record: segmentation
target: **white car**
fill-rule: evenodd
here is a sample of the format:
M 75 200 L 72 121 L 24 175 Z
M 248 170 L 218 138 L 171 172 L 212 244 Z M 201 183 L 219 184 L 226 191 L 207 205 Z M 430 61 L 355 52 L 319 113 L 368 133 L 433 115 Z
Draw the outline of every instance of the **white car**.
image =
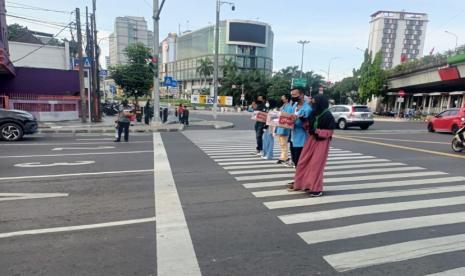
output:
M 374 122 L 373 113 L 367 106 L 363 105 L 335 105 L 330 108 L 330 111 L 335 119 L 337 124 L 340 129 L 345 129 L 348 127 L 355 126 L 359 127 L 363 130 L 368 129 Z

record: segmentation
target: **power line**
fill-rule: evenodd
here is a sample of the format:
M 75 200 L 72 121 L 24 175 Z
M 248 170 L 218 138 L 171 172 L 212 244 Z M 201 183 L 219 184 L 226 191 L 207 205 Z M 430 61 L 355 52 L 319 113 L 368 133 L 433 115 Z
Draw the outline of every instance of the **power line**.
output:
M 57 13 L 70 14 L 72 13 L 67 11 L 53 10 L 44 8 L 34 7 L 17 6 L 11 5 L 7 5 L 7 10 L 8 8 L 17 9 L 21 9 L 37 11 L 52 12 Z
M 9 1 L 8 6 L 15 8 L 19 8 L 35 10 L 45 11 L 49 12 L 53 12 L 69 14 L 71 13 L 71 11 L 57 10 L 40 7 L 22 3 L 17 2 L 13 1 Z M 11 5 L 11 4 L 15 5 L 14 7 L 12 6 Z
M 20 61 L 25 58 L 36 52 L 42 48 L 48 45 L 49 43 L 49 42 L 45 44 L 44 44 L 28 53 L 22 57 L 17 59 L 11 62 L 14 63 Z M 59 35 L 66 29 L 67 29 L 72 22 L 70 22 L 69 24 L 62 29 L 56 34 L 52 37 L 55 38 Z
M 49 21 L 45 21 L 45 20 L 28 17 L 26 17 L 18 15 L 10 14 L 5 14 L 6 16 L 19 19 L 25 20 L 36 23 L 40 23 L 49 25 L 53 26 L 62 27 L 68 26 L 70 24 L 65 25 L 66 23 L 53 22 Z

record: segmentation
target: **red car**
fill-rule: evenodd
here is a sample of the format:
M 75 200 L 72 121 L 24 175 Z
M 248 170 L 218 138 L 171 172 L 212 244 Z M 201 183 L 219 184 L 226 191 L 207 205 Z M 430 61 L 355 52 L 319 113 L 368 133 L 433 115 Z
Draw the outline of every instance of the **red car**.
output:
M 435 116 L 428 120 L 428 125 L 427 127 L 429 132 L 433 132 L 437 131 L 442 132 L 451 132 L 455 134 L 458 129 L 465 123 L 465 108 L 453 108 L 444 111 Z

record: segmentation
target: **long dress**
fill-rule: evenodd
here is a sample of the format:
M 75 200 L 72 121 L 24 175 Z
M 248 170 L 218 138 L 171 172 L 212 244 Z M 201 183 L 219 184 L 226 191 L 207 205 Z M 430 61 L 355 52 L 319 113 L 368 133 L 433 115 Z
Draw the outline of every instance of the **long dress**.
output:
M 296 170 L 293 188 L 295 190 L 308 190 L 311 192 L 323 192 L 324 167 L 325 168 L 329 152 L 330 145 L 335 127 L 335 120 L 328 108 L 329 104 L 327 99 L 323 96 L 318 95 L 314 99 L 314 115 L 309 119 L 310 131 L 310 136 L 303 148 Z
M 323 179 L 324 169 L 327 161 L 333 130 L 317 129 L 318 137 L 325 140 L 319 140 L 315 139 L 315 135 L 311 135 L 304 147 L 300 157 L 295 176 L 294 183 L 294 190 L 309 190 L 312 192 L 319 192 L 323 191 Z

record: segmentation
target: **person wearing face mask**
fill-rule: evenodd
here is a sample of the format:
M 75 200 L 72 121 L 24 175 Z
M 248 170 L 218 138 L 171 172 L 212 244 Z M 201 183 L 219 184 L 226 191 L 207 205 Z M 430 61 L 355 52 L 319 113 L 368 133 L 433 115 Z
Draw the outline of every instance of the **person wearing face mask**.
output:
M 296 120 L 291 135 L 291 140 L 292 144 L 291 151 L 293 165 L 297 166 L 299 161 L 300 155 L 304 146 L 304 145 L 308 138 L 308 134 L 305 129 L 304 124 L 306 120 L 312 114 L 312 109 L 308 103 L 304 99 L 304 90 L 300 88 L 295 88 L 291 90 L 291 98 L 293 103 L 292 112 L 296 115 Z
M 311 197 L 318 197 L 323 195 L 323 185 L 324 171 L 334 130 L 336 126 L 335 120 L 330 111 L 329 110 L 329 102 L 323 95 L 319 95 L 312 99 L 312 105 L 314 109 L 314 113 L 309 120 L 310 129 L 309 130 L 310 137 L 306 143 L 303 150 L 297 167 L 293 186 L 289 188 L 295 190 L 303 190 L 307 191 Z
M 285 164 L 289 161 L 288 154 L 289 149 L 288 146 L 288 142 L 291 130 L 289 129 L 277 127 L 275 132 L 278 139 L 281 151 L 281 154 L 279 159 L 276 164 Z M 281 112 L 292 113 L 293 113 L 293 108 L 290 102 L 291 97 L 290 94 L 284 94 L 281 98 L 282 106 L 280 110 Z
M 263 150 L 263 138 L 264 128 L 266 124 L 267 123 L 263 122 L 256 121 L 255 123 L 256 143 L 257 143 L 255 155 L 260 156 Z M 256 107 L 254 111 L 258 111 L 267 112 L 268 110 L 265 104 L 265 97 L 261 95 L 257 97 L 256 103 Z
M 272 160 L 274 156 L 274 142 L 275 128 L 276 127 L 267 125 L 264 127 L 263 142 L 263 151 L 262 158 L 268 160 Z M 277 105 L 275 100 L 271 99 L 267 100 L 267 101 L 265 105 L 268 110 L 275 110 L 275 109 Z

